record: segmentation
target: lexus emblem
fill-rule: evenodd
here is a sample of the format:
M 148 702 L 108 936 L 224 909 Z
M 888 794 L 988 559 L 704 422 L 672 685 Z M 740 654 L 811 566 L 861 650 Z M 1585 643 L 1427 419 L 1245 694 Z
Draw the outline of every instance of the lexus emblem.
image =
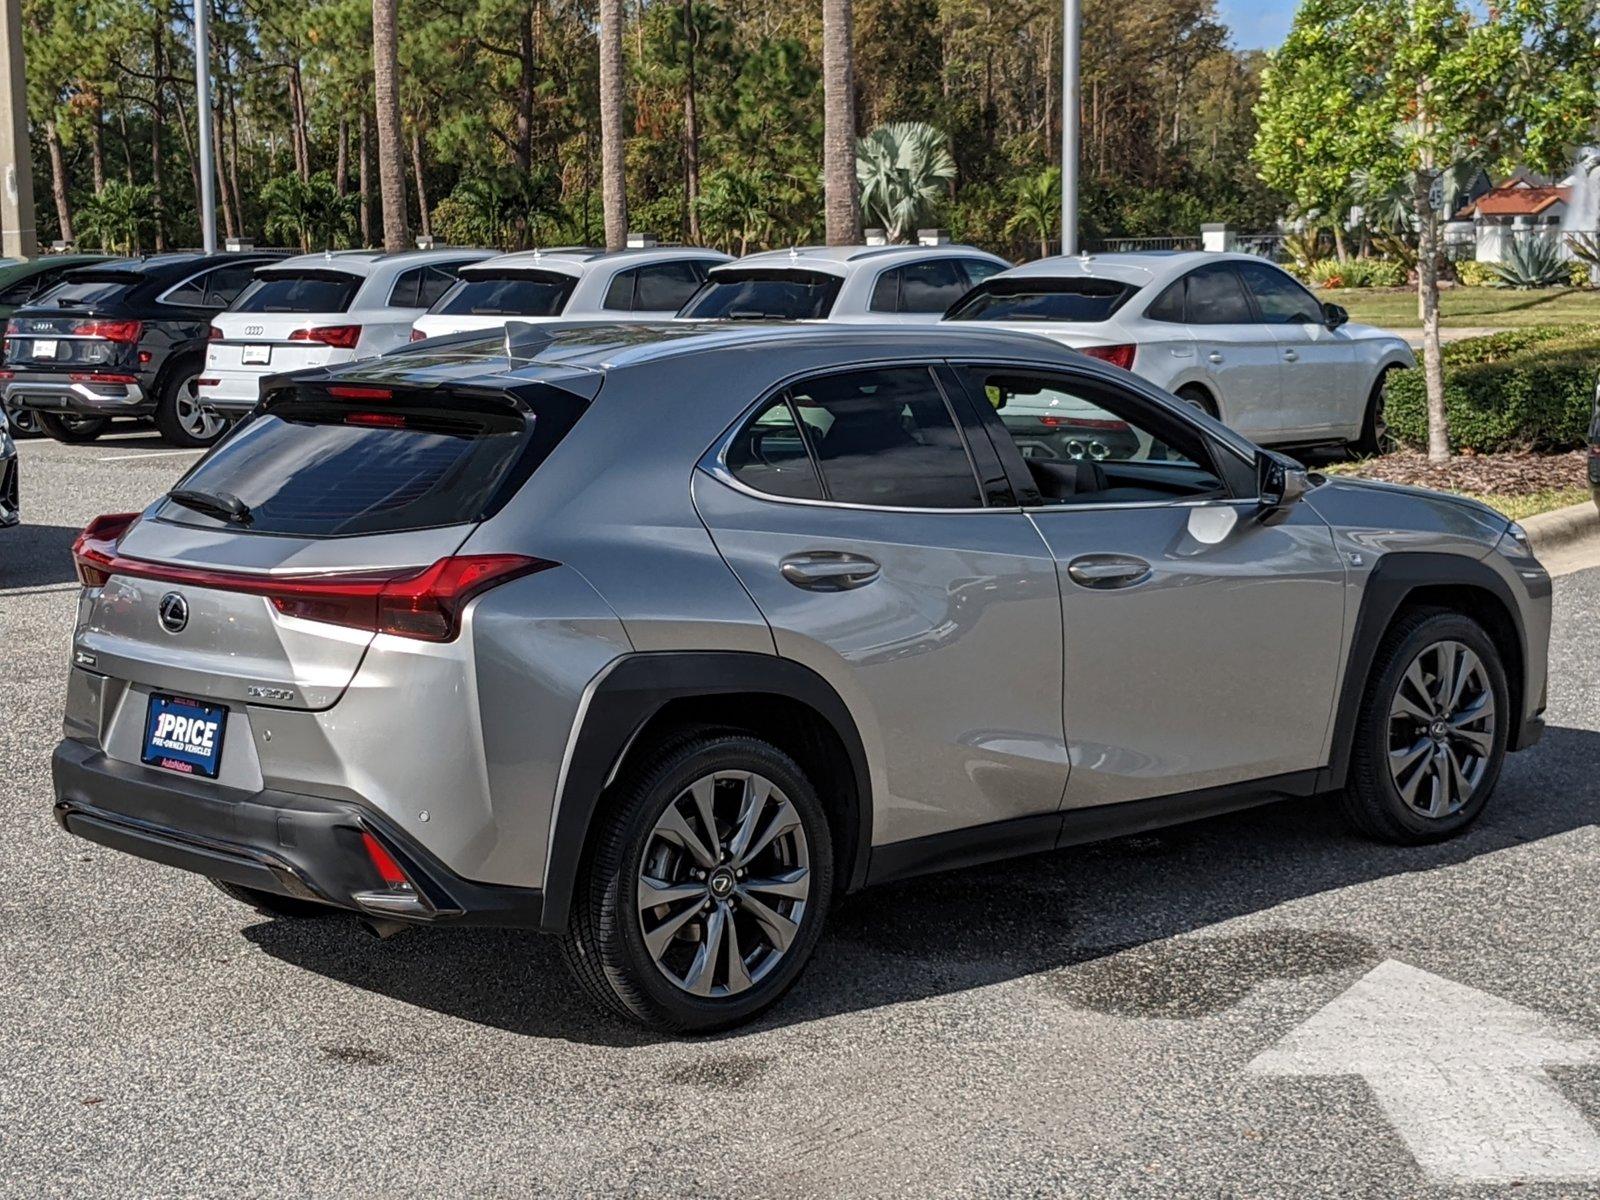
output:
M 179 593 L 169 592 L 159 601 L 158 612 L 160 624 L 167 632 L 175 634 L 180 632 L 186 627 L 189 615 L 187 600 Z

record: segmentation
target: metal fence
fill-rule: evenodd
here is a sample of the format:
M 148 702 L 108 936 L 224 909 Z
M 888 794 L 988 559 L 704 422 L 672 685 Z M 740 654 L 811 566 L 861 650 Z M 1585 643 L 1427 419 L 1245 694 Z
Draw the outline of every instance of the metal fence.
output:
M 1166 251 L 1196 251 L 1202 248 L 1201 238 L 1197 236 L 1172 236 L 1168 237 L 1134 237 L 1102 239 L 1085 243 L 1087 250 L 1092 253 L 1128 253 Z

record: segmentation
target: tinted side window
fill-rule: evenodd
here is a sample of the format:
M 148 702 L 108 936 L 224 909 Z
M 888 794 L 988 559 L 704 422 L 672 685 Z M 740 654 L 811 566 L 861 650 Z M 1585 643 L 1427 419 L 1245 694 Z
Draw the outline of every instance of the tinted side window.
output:
M 612 279 L 602 303 L 602 309 L 614 311 L 632 311 L 634 306 L 634 295 L 637 279 L 636 270 L 619 271 Z
M 790 391 L 794 408 L 805 427 L 821 469 L 827 498 L 840 502 L 889 507 L 944 508 L 977 508 L 983 505 L 978 483 L 956 423 L 929 369 L 907 366 L 830 375 L 798 384 Z
M 1263 321 L 1269 324 L 1322 324 L 1324 319 L 1321 306 L 1303 287 L 1285 272 L 1263 263 L 1245 263 L 1237 266 L 1255 299 Z
M 1002 265 L 982 259 L 966 259 L 960 261 L 960 266 L 968 281 L 968 287 L 972 287 L 1006 269 Z
M 823 499 L 822 487 L 801 429 L 786 397 L 781 397 L 762 410 L 735 438 L 726 454 L 727 466 L 734 476 L 749 487 L 766 494 L 799 499 Z
M 677 312 L 697 290 L 702 280 L 702 274 L 693 263 L 686 262 L 667 262 L 638 268 L 633 307 L 635 311 L 664 312 Z
M 201 290 L 201 299 L 196 302 L 205 307 L 224 308 L 232 304 L 252 281 L 258 263 L 248 262 L 218 267 L 200 276 L 197 282 Z
M 1146 310 L 1145 315 L 1146 319 L 1166 322 L 1183 323 L 1185 319 L 1185 279 L 1180 278 L 1166 288 Z
M 0 291 L 0 304 L 11 305 L 21 305 L 33 296 L 40 286 L 40 277 L 33 277 L 19 282 L 4 291 Z
M 1249 324 L 1257 321 L 1235 270 L 1229 264 L 1217 264 L 1199 268 L 1186 276 L 1187 291 L 1186 314 L 1191 324 Z
M 453 270 L 436 267 L 429 267 L 423 270 L 418 287 L 418 307 L 431 308 L 454 284 L 456 278 Z
M 932 261 L 915 263 L 901 268 L 899 311 L 903 313 L 942 314 L 968 290 L 967 279 L 954 259 L 941 259 Z
M 424 271 L 420 267 L 400 273 L 393 286 L 388 299 L 388 306 L 398 308 L 413 308 L 422 307 L 419 297 Z
M 203 302 L 205 285 L 205 274 L 191 277 L 161 296 L 163 302 L 176 305 L 200 306 Z

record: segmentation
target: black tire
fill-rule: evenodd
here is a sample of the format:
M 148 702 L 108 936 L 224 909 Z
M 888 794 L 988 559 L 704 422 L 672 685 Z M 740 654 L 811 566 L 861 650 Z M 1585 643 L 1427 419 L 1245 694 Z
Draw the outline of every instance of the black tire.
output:
M 1361 703 L 1343 802 L 1346 815 L 1356 830 L 1370 837 L 1399 844 L 1423 844 L 1452 837 L 1476 820 L 1489 801 L 1503 765 L 1509 726 L 1513 719 L 1503 663 L 1491 638 L 1475 620 L 1458 613 L 1433 608 L 1410 611 L 1397 620 L 1379 645 Z M 1454 642 L 1471 650 L 1483 666 L 1493 704 L 1493 726 L 1481 774 L 1457 811 L 1428 817 L 1404 798 L 1390 767 L 1392 727 L 1391 707 L 1408 670 L 1428 648 Z
M 1191 384 L 1180 388 L 1175 394 L 1178 398 L 1214 419 L 1220 419 L 1216 403 L 1205 389 L 1197 385 Z
M 210 882 L 227 896 L 269 917 L 297 918 L 318 918 L 332 915 L 339 911 L 331 906 L 312 901 L 279 895 L 217 879 L 211 877 Z
M 163 441 L 177 448 L 205 448 L 215 444 L 226 432 L 228 423 L 220 418 L 202 419 L 196 415 L 192 386 L 204 370 L 201 362 L 182 363 L 171 370 L 163 385 L 153 416 L 156 427 Z
M 1380 375 L 1374 385 L 1368 400 L 1360 437 L 1351 447 L 1355 452 L 1364 456 L 1384 455 L 1392 447 L 1386 417 L 1387 382 L 1394 368 L 1387 368 Z
M 43 436 L 43 431 L 39 419 L 40 414 L 34 410 L 21 408 L 12 409 L 8 407 L 6 414 L 11 432 L 17 438 L 30 438 Z
M 82 417 L 56 413 L 39 413 L 39 428 L 53 439 L 66 444 L 80 444 L 92 442 L 100 436 L 109 425 L 109 419 L 102 417 Z
M 827 817 L 812 785 L 792 758 L 771 744 L 739 731 L 699 729 L 665 743 L 628 770 L 608 798 L 578 878 L 569 928 L 563 939 L 566 962 L 582 986 L 599 1005 L 648 1028 L 675 1033 L 706 1032 L 746 1022 L 774 1003 L 792 986 L 814 950 L 826 917 L 833 887 L 833 853 Z M 638 899 L 639 877 L 654 843 L 657 822 L 694 782 L 722 771 L 749 771 L 769 779 L 794 806 L 809 854 L 810 891 L 789 945 L 753 985 L 738 993 L 704 998 L 690 994 L 659 967 L 647 948 Z M 754 944 L 746 936 L 739 946 Z

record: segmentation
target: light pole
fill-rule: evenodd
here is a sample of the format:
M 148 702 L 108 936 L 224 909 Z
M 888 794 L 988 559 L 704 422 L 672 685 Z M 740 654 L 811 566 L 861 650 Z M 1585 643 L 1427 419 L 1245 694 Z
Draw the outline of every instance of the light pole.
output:
M 203 249 L 208 253 L 216 251 L 216 231 L 214 185 L 211 85 L 209 66 L 208 0 L 194 0 L 195 63 L 199 133 L 200 223 Z
M 0 253 L 7 257 L 32 258 L 38 253 L 32 180 L 25 72 L 23 53 L 21 0 L 4 0 L 4 19 L 0 26 L 0 101 L 6 105 L 4 119 L 0 121 L 0 169 L 5 172 L 0 190 Z
M 1062 255 L 1072 255 L 1078 253 L 1078 194 L 1080 147 L 1080 99 L 1079 70 L 1081 46 L 1080 0 L 1064 0 L 1063 29 L 1062 114 Z

